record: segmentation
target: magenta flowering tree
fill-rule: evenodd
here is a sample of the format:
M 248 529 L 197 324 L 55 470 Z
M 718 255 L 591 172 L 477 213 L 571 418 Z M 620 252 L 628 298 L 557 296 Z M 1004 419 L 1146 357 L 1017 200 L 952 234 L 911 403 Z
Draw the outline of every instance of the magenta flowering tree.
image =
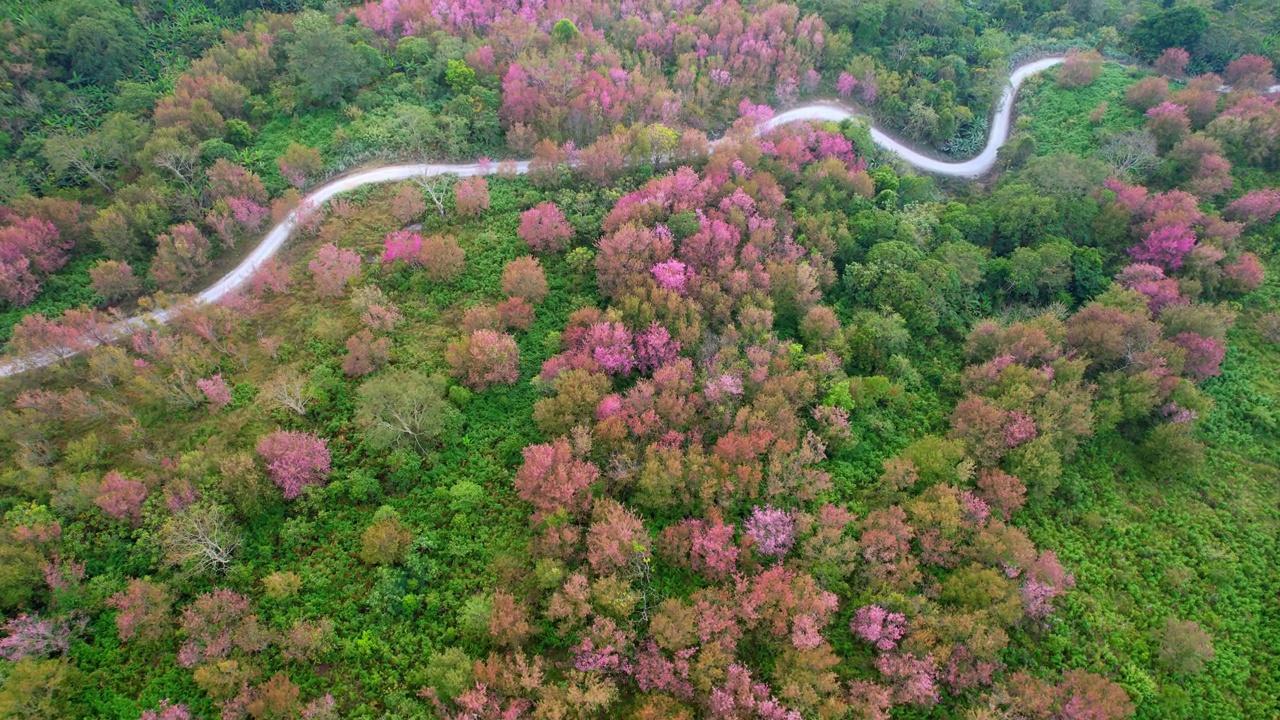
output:
M 220 373 L 210 377 L 196 381 L 197 388 L 203 393 L 207 401 L 213 409 L 219 410 L 231 403 L 232 397 L 230 388 Z
M 751 514 L 743 523 L 744 533 L 756 543 L 757 551 L 766 556 L 780 559 L 794 546 L 796 529 L 795 519 L 792 513 L 768 505 L 754 507 Z
M 869 605 L 858 609 L 850 625 L 851 631 L 859 638 L 873 645 L 882 652 L 888 652 L 894 649 L 905 634 L 906 618 L 904 614 L 891 612 L 877 605 Z
M 1198 382 L 1221 374 L 1220 366 L 1225 358 L 1226 348 L 1223 342 L 1215 338 L 1205 337 L 1193 332 L 1183 332 L 1172 338 L 1172 342 L 1185 350 L 1184 373 Z
M 355 251 L 339 248 L 333 243 L 327 243 L 318 250 L 314 259 L 309 262 L 308 267 L 316 287 L 317 294 L 323 297 L 342 297 L 349 282 L 360 273 L 360 257 Z
M 628 375 L 637 368 L 636 352 L 631 332 L 622 323 L 608 322 L 600 322 L 589 327 L 583 339 L 584 346 L 589 350 L 592 358 L 607 372 L 614 375 Z
M 652 266 L 651 272 L 658 285 L 664 289 L 683 295 L 690 275 L 685 263 L 675 259 L 670 259 Z
M 654 321 L 646 331 L 636 333 L 634 339 L 635 357 L 638 370 L 643 373 L 651 372 L 675 360 L 680 351 L 680 343 L 672 338 L 668 330 Z
M 1181 289 L 1176 279 L 1167 277 L 1160 267 L 1145 263 L 1134 263 L 1124 268 L 1116 275 L 1116 279 L 1123 287 L 1137 291 L 1148 297 L 1149 308 L 1153 314 L 1158 315 L 1163 308 L 1174 305 L 1185 305 L 1189 301 L 1181 295 Z
M 1182 266 L 1184 258 L 1194 245 L 1196 240 L 1195 234 L 1185 225 L 1177 224 L 1158 227 L 1152 230 L 1141 243 L 1129 249 L 1129 254 L 1136 260 L 1149 262 L 1167 269 L 1176 269 Z
M 850 97 L 858 84 L 858 80 L 852 75 L 847 72 L 841 72 L 836 83 L 837 92 L 843 97 Z
M 262 457 L 275 484 L 282 489 L 284 499 L 294 499 L 308 486 L 321 485 L 328 479 L 331 469 L 331 459 L 326 440 L 309 433 L 293 431 L 277 431 L 261 438 L 257 446 L 257 452 Z
M 423 239 L 419 233 L 407 230 L 400 230 L 388 234 L 384 241 L 384 250 L 380 259 L 381 264 L 386 265 L 401 260 L 415 266 L 421 263 Z
M 555 252 L 565 250 L 573 234 L 573 229 L 558 206 L 551 202 L 543 202 L 521 213 L 517 234 L 523 240 L 536 252 Z
M 94 502 L 108 517 L 117 520 L 126 520 L 136 525 L 141 519 L 141 510 L 147 496 L 147 490 L 142 482 L 126 478 L 114 470 L 107 473 L 99 485 L 98 492 Z

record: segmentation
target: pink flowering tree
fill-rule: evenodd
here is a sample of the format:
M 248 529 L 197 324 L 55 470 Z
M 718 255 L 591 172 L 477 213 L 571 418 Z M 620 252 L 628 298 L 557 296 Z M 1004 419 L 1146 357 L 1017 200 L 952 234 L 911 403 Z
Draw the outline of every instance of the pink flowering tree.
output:
M 543 202 L 522 213 L 520 217 L 520 224 L 517 234 L 523 240 L 536 252 L 557 252 L 566 249 L 573 234 L 573 229 L 558 206 L 550 202 Z
M 1066 594 L 1075 584 L 1074 576 L 1066 572 L 1053 551 L 1044 551 L 1033 561 L 1024 573 L 1021 591 L 1023 597 L 1025 614 L 1030 619 L 1044 619 L 1050 617 L 1054 611 L 1053 600 Z
M 652 266 L 651 272 L 659 287 L 683 295 L 691 274 L 685 263 L 675 259 L 670 259 Z
M 171 227 L 168 232 L 158 236 L 156 254 L 151 266 L 150 272 L 157 285 L 163 290 L 177 292 L 189 290 L 207 267 L 209 260 L 210 244 L 203 234 L 192 224 L 186 223 Z
M 616 375 L 629 375 L 637 366 L 637 360 L 631 332 L 622 323 L 600 322 L 589 327 L 583 339 L 584 346 L 589 350 L 591 356 L 606 372 Z
M 128 521 L 136 526 L 141 520 L 141 510 L 147 496 L 147 490 L 142 482 L 126 478 L 116 471 L 110 471 L 102 478 L 94 503 L 109 517 L 116 520 Z
M 34 300 L 42 285 L 44 277 L 62 267 L 67 261 L 72 242 L 62 236 L 54 224 L 44 219 L 36 217 L 13 218 L 0 227 L 0 299 L 15 307 L 24 306 Z
M 77 615 L 56 620 L 41 618 L 37 615 L 22 613 L 7 622 L 4 629 L 8 636 L 0 639 L 0 657 L 11 662 L 45 657 L 66 652 L 75 633 L 84 627 L 86 619 Z
M 1159 227 L 1151 231 L 1141 243 L 1129 249 L 1129 254 L 1136 260 L 1147 262 L 1168 269 L 1178 269 L 1183 263 L 1183 259 L 1191 250 L 1196 240 L 1195 234 L 1185 225 L 1178 224 Z
M 1155 62 L 1155 68 L 1157 72 L 1168 77 L 1179 78 L 1185 76 L 1185 69 L 1190 59 L 1190 54 L 1182 48 L 1166 48 Z
M 795 519 L 792 513 L 768 505 L 754 507 L 751 514 L 743 523 L 744 533 L 755 542 L 757 551 L 766 556 L 781 560 L 794 544 L 796 531 Z
M 284 499 L 295 499 L 307 487 L 325 484 L 331 471 L 331 459 L 326 440 L 309 433 L 290 431 L 277 431 L 262 438 L 257 445 L 257 451 L 266 464 L 272 479 L 282 490 Z
M 1274 65 L 1270 59 L 1256 54 L 1246 54 L 1229 63 L 1225 69 L 1223 77 L 1226 83 L 1234 89 L 1247 89 L 1262 92 L 1275 83 Z
M 323 160 L 318 150 L 314 148 L 294 142 L 288 146 L 283 154 L 277 158 L 277 165 L 281 175 L 289 184 L 296 188 L 300 188 L 307 184 L 308 180 L 323 169 Z
M 514 485 L 520 498 L 533 505 L 535 510 L 534 521 L 562 510 L 579 513 L 590 507 L 591 496 L 587 489 L 599 478 L 599 469 L 588 461 L 575 457 L 568 439 L 560 438 L 553 443 L 527 446 L 523 451 L 523 464 L 515 475 Z
M 1241 220 L 1253 225 L 1270 223 L 1280 212 L 1280 189 L 1274 188 L 1267 188 L 1249 192 L 1229 204 L 1226 208 L 1226 215 L 1234 219 Z
M 851 96 L 858 83 L 857 79 L 848 72 L 841 72 L 837 80 L 836 87 L 840 96 L 846 98 Z
M 397 188 L 391 199 L 391 214 L 398 222 L 409 223 L 421 217 L 427 207 L 421 191 L 416 185 L 409 183 L 404 183 Z
M 636 333 L 634 339 L 635 356 L 638 370 L 643 373 L 651 372 L 674 361 L 679 354 L 681 346 L 679 341 L 673 339 L 666 328 L 654 321 L 647 330 Z
M 876 668 L 892 686 L 894 699 L 898 703 L 928 707 L 938 703 L 939 693 L 936 685 L 937 663 L 931 655 L 920 659 L 910 653 L 902 654 L 894 653 L 879 656 L 876 660 Z
M 124 591 L 113 594 L 106 603 L 118 611 L 115 620 L 118 635 L 121 641 L 138 640 L 145 643 L 159 642 L 172 630 L 173 621 L 171 615 L 172 600 L 166 585 L 132 578 Z
M 1171 340 L 1185 351 L 1184 373 L 1198 382 L 1220 374 L 1220 367 L 1226 355 L 1226 346 L 1222 341 L 1215 338 L 1205 337 L 1193 332 L 1182 332 Z
M 904 614 L 891 612 L 877 605 L 870 605 L 859 608 L 849 626 L 855 636 L 873 645 L 882 652 L 892 651 L 905 634 L 906 626 L 906 618 Z
M 398 260 L 403 261 L 415 266 L 421 264 L 423 239 L 419 233 L 408 230 L 400 230 L 388 234 L 384 241 L 384 250 L 380 259 L 381 264 L 388 265 Z
M 315 257 L 308 265 L 318 295 L 322 297 L 339 297 L 344 294 L 347 284 L 360 273 L 360 256 L 352 250 L 341 249 L 332 243 L 327 243 L 318 250 Z
M 1235 260 L 1223 265 L 1223 277 L 1232 284 L 1239 292 L 1250 292 L 1261 286 L 1265 278 L 1265 270 L 1259 258 L 1252 253 L 1241 253 Z
M 1166 150 L 1170 148 L 1189 131 L 1191 123 L 1185 108 L 1170 101 L 1165 101 L 1153 107 L 1146 111 L 1146 127 L 1156 139 L 1162 149 Z
M 455 187 L 455 205 L 458 215 L 462 217 L 477 217 L 490 208 L 490 194 L 487 179 L 481 176 L 476 176 L 459 181 Z
M 216 374 L 210 377 L 196 381 L 197 387 L 205 397 L 210 406 L 215 410 L 220 410 L 232 402 L 231 390 L 221 374 Z
M 513 336 L 491 330 L 481 329 L 450 344 L 446 350 L 446 359 L 452 369 L 452 373 L 470 388 L 477 391 L 483 391 L 496 384 L 513 384 L 519 379 L 519 349 Z

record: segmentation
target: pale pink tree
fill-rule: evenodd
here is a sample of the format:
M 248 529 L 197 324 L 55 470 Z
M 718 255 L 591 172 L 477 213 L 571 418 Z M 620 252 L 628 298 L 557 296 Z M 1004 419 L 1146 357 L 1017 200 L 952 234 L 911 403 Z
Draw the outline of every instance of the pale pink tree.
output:
M 477 217 L 490 208 L 490 195 L 487 179 L 481 176 L 475 176 L 459 181 L 455 188 L 455 208 L 460 217 Z
M 1226 214 L 1230 217 L 1252 224 L 1265 224 L 1271 222 L 1280 212 L 1280 189 L 1272 188 L 1266 188 L 1249 192 L 1229 204 L 1226 209 Z
M 8 621 L 4 627 L 7 636 L 0 639 L 0 657 L 11 662 L 45 657 L 52 655 L 66 653 L 70 646 L 70 641 L 77 632 L 85 626 L 87 619 L 77 614 L 61 619 L 45 619 L 33 614 L 22 613 Z
M 193 224 L 187 223 L 171 227 L 168 232 L 158 236 L 156 254 L 149 273 L 162 290 L 178 292 L 189 290 L 208 266 L 210 247 L 208 240 Z
M 376 339 L 369 329 L 365 329 L 347 339 L 346 344 L 347 354 L 344 358 L 343 365 L 344 373 L 352 377 L 358 377 L 372 373 L 384 365 L 390 357 L 391 339 L 384 337 Z
M 143 712 L 139 720 L 191 720 L 192 716 L 187 705 L 179 703 L 175 704 L 168 699 L 164 699 L 160 703 L 154 710 L 148 710 Z
M 516 234 L 536 252 L 554 252 L 566 249 L 574 231 L 558 207 L 552 202 L 543 202 L 521 214 L 519 228 Z
M 882 652 L 892 651 L 905 634 L 906 628 L 906 618 L 904 614 L 891 612 L 877 605 L 870 605 L 859 608 L 850 624 L 851 631 L 859 638 L 873 645 Z
M 408 183 L 402 183 L 396 190 L 391 199 L 391 214 L 399 223 L 408 223 L 421 217 L 427 207 L 420 190 L 416 185 Z
M 1247 252 L 1241 254 L 1234 260 L 1223 266 L 1223 275 L 1239 292 L 1250 292 L 1261 286 L 1265 278 L 1265 271 L 1262 263 L 1256 255 Z
M 215 410 L 219 410 L 231 403 L 232 399 L 231 391 L 229 386 L 219 373 L 208 378 L 197 380 L 195 385 L 204 395 L 210 406 Z
M 1243 89 L 1259 91 L 1264 91 L 1275 83 L 1274 65 L 1270 59 L 1259 55 L 1249 54 L 1240 57 L 1227 65 L 1224 72 L 1224 81 L 1234 89 Z
M 743 523 L 744 533 L 755 542 L 757 551 L 766 556 L 780 559 L 788 552 L 795 542 L 796 524 L 792 513 L 768 505 L 754 507 L 751 514 Z
M 1185 69 L 1190 59 L 1190 54 L 1183 48 L 1165 48 L 1155 63 L 1155 68 L 1158 73 L 1169 77 L 1180 78 L 1185 75 Z
M 1185 350 L 1184 373 L 1198 382 L 1220 374 L 1220 367 L 1226 355 L 1226 346 L 1222 341 L 1211 337 L 1205 337 L 1193 332 L 1184 332 L 1173 337 L 1172 342 Z
M 305 487 L 321 485 L 328 479 L 331 469 L 331 460 L 327 440 L 308 433 L 292 431 L 277 431 L 262 438 L 257 445 L 258 454 L 262 457 L 275 484 L 282 489 L 284 499 L 293 499 L 300 495 Z
M 327 243 L 318 250 L 315 258 L 309 262 L 308 267 L 316 287 L 317 294 L 323 297 L 339 297 L 344 294 L 347 284 L 360 273 L 360 256 L 352 250 L 341 249 L 332 243 Z
M 1174 144 L 1189 132 L 1191 124 L 1186 109 L 1182 106 L 1169 101 L 1165 101 L 1145 111 L 1146 126 L 1163 149 L 1171 148 Z
M 90 285 L 94 292 L 107 301 L 112 302 L 135 295 L 139 290 L 139 283 L 131 267 L 127 262 L 111 260 L 101 260 L 90 269 Z
M 523 298 L 531 304 L 536 306 L 547 295 L 548 287 L 544 271 L 537 259 L 530 256 L 525 256 L 511 261 L 504 268 L 501 281 L 503 292 L 509 296 Z
M 172 600 L 168 588 L 163 584 L 132 578 L 125 589 L 108 598 L 107 604 L 118 611 L 115 620 L 120 641 L 128 641 L 136 638 L 142 642 L 149 643 L 160 641 L 172 630 L 173 621 L 171 615 Z

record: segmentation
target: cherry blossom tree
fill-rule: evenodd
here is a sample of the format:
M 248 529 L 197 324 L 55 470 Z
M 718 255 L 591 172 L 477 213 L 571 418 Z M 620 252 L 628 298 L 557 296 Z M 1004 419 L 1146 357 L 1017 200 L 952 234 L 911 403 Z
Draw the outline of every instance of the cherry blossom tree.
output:
M 481 176 L 476 176 L 459 181 L 455 189 L 455 208 L 460 217 L 477 217 L 490 208 L 490 195 L 487 179 Z
M 1072 50 L 1067 53 L 1066 58 L 1058 73 L 1057 82 L 1063 88 L 1078 88 L 1090 85 L 1102 74 L 1102 64 L 1103 60 L 1100 54 L 1093 50 L 1084 51 Z
M 1258 55 L 1246 54 L 1228 64 L 1224 72 L 1224 81 L 1234 89 L 1245 89 L 1259 91 L 1264 91 L 1275 83 L 1274 64 L 1268 58 Z
M 347 284 L 360 273 L 360 256 L 352 250 L 340 249 L 333 243 L 327 243 L 318 250 L 314 259 L 309 262 L 308 267 L 316 287 L 317 294 L 323 297 L 339 297 L 344 294 Z
M 193 720 L 188 706 L 180 703 L 174 704 L 168 699 L 164 699 L 160 703 L 154 710 L 144 710 L 139 720 Z
M 295 142 L 291 142 L 282 155 L 277 158 L 277 165 L 281 175 L 289 184 L 296 188 L 302 188 L 316 174 L 323 169 L 323 159 L 317 149 Z
M 263 437 L 258 443 L 257 452 L 263 459 L 275 484 L 282 489 L 284 499 L 295 499 L 305 487 L 323 484 L 330 474 L 330 454 L 326 440 L 309 433 L 290 431 L 277 431 Z
M 1271 222 L 1280 212 L 1280 189 L 1269 188 L 1249 192 L 1229 204 L 1226 209 L 1226 214 L 1230 217 L 1253 224 L 1265 224 Z
M 87 619 L 79 615 L 73 615 L 59 619 L 42 618 L 34 614 L 20 613 L 5 624 L 4 629 L 8 636 L 0 639 L 0 658 L 12 662 L 66 653 L 69 648 L 72 637 L 85 626 Z
M 196 384 L 198 389 L 203 393 L 210 406 L 215 410 L 219 410 L 228 405 L 232 400 L 231 389 L 219 373 L 208 378 L 197 380 Z
M 1184 372 L 1196 381 L 1202 381 L 1220 374 L 1220 367 L 1226 355 L 1226 346 L 1220 339 L 1204 337 L 1192 332 L 1183 332 L 1172 338 L 1172 342 L 1182 348 L 1186 353 Z
M 121 641 L 138 640 L 145 643 L 159 642 L 172 630 L 173 622 L 171 615 L 172 600 L 166 585 L 139 579 L 130 579 L 126 589 L 111 596 L 106 603 L 118 611 L 115 620 L 118 635 Z
M 743 523 L 744 533 L 755 542 L 757 551 L 766 556 L 781 560 L 795 543 L 795 519 L 792 513 L 769 506 L 756 506 L 749 517 Z
M 1191 250 L 1196 240 L 1195 234 L 1185 225 L 1171 225 L 1153 229 L 1140 244 L 1130 248 L 1129 253 L 1134 259 L 1151 263 L 1167 269 L 1176 269 L 1182 266 L 1184 258 Z
M 1170 47 L 1163 51 L 1155 63 L 1155 68 L 1157 72 L 1168 77 L 1179 78 L 1184 76 L 1186 67 L 1190 59 L 1190 54 L 1182 48 Z
M 420 218 L 427 208 L 418 188 L 414 184 L 404 183 L 397 187 L 391 199 L 391 214 L 398 221 L 402 223 L 408 223 Z
M 117 520 L 127 520 L 136 525 L 141 521 L 141 508 L 148 494 L 145 485 L 140 481 L 128 479 L 114 470 L 107 473 L 102 479 L 94 502 L 107 516 Z
M 548 289 L 545 273 L 537 259 L 530 256 L 525 256 L 511 261 L 504 268 L 501 281 L 503 292 L 509 296 L 522 298 L 533 305 L 537 305 L 546 296 Z
M 71 240 L 62 237 L 57 227 L 41 217 L 12 217 L 0 227 L 0 298 L 14 306 L 25 306 L 34 299 L 42 284 L 43 277 L 61 268 L 69 258 L 67 252 L 73 244 Z
M 564 510 L 579 512 L 589 507 L 591 498 L 588 489 L 599 476 L 599 469 L 590 462 L 575 457 L 567 439 L 561 438 L 550 444 L 531 445 L 523 449 L 523 464 L 516 474 L 514 483 L 519 497 L 535 507 L 534 520 Z
M 345 374 L 352 377 L 357 377 L 369 374 L 380 368 L 389 359 L 391 344 L 391 339 L 384 337 L 376 339 L 369 329 L 364 329 L 348 338 L 346 342 L 347 355 L 343 358 L 343 369 Z
M 1161 148 L 1169 149 L 1190 130 L 1191 124 L 1186 109 L 1182 106 L 1167 100 L 1146 110 L 1146 127 L 1157 140 Z
M 446 350 L 446 360 L 450 364 L 454 376 L 460 379 L 470 388 L 477 391 L 483 391 L 496 384 L 513 384 L 519 379 L 519 349 L 513 336 L 491 330 L 477 330 L 470 335 L 451 343 Z
M 905 634 L 906 618 L 902 613 L 891 612 L 877 605 L 869 605 L 858 609 L 850 625 L 851 631 L 859 638 L 873 645 L 882 652 L 893 651 Z
M 559 252 L 567 248 L 568 242 L 573 237 L 573 230 L 558 206 L 550 202 L 543 202 L 522 213 L 520 217 L 520 224 L 517 234 L 523 240 L 536 252 Z
M 1262 263 L 1256 255 L 1247 252 L 1241 254 L 1234 260 L 1223 266 L 1223 276 L 1241 292 L 1250 292 L 1261 286 L 1265 278 L 1265 273 Z

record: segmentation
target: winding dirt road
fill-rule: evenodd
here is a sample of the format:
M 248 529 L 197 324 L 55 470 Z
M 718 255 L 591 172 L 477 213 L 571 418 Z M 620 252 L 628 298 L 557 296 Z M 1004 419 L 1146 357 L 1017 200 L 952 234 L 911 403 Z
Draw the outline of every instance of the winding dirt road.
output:
M 333 197 L 365 185 L 404 181 L 415 177 L 451 174 L 464 177 L 497 171 L 497 163 L 491 163 L 483 169 L 480 164 L 415 164 L 386 166 L 348 175 L 317 188 L 306 197 L 302 205 L 269 231 L 260 244 L 231 271 L 212 285 L 195 296 L 196 301 L 206 303 L 219 301 L 248 281 L 264 261 L 276 254 L 288 240 L 306 208 L 318 207 Z M 1064 57 L 1051 57 L 1028 63 L 1011 73 L 991 125 L 991 131 L 983 151 L 972 159 L 958 162 L 948 162 L 925 155 L 889 136 L 874 126 L 869 129 L 874 142 L 919 170 L 934 174 L 963 178 L 977 178 L 994 168 L 998 151 L 1008 139 L 1016 93 L 1026 79 L 1064 61 Z M 777 115 L 757 128 L 757 134 L 766 133 L 782 125 L 799 121 L 838 121 L 863 116 L 850 109 L 834 103 L 819 102 L 797 107 Z M 66 352 L 48 351 L 0 361 L 0 378 L 51 364 L 67 356 Z M 114 323 L 104 335 L 116 340 L 151 323 L 167 323 L 169 311 L 158 310 Z M 515 163 L 515 173 L 526 174 L 529 164 L 528 160 Z M 1270 91 L 1280 91 L 1279 84 Z

